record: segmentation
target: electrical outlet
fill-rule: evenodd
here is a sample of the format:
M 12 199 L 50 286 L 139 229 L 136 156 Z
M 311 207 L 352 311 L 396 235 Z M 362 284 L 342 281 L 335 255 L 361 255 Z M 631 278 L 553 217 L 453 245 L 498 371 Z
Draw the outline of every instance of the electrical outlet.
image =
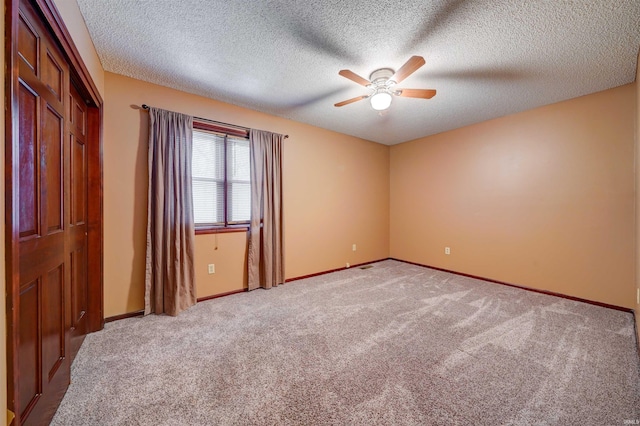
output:
M 356 244 L 353 244 L 352 247 L 352 251 L 354 251 L 355 253 L 356 249 Z
M 347 262 L 346 264 L 346 268 L 350 268 L 350 263 Z
M 445 247 L 445 253 L 446 255 L 450 255 L 451 253 L 450 247 Z
M 214 274 L 215 272 L 215 264 L 208 264 L 208 273 L 210 274 Z

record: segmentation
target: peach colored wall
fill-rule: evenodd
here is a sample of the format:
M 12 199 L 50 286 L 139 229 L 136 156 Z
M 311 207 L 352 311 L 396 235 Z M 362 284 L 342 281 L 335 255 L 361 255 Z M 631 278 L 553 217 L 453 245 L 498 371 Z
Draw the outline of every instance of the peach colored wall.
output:
M 81 13 L 76 0 L 54 0 L 55 5 L 59 12 L 73 40 L 75 45 L 101 96 L 104 100 L 104 71 Z
M 197 289 L 197 297 L 201 298 L 212 295 L 236 291 L 247 287 L 247 261 L 246 257 L 247 251 L 247 232 L 237 232 L 235 233 L 213 234 L 197 235 L 195 243 L 195 265 Z M 208 274 L 208 264 L 214 264 L 215 274 Z
M 391 147 L 391 256 L 397 258 L 488 278 L 630 308 L 635 307 L 634 262 L 634 131 L 635 87 L 631 84 L 617 88 L 474 125 Z M 445 246 L 451 247 L 451 255 L 444 255 Z
M 389 257 L 389 147 L 175 90 L 106 72 L 105 77 L 104 148 L 104 218 L 105 317 L 143 309 L 146 220 L 148 114 L 136 108 L 144 103 L 154 106 L 249 127 L 259 128 L 291 135 L 285 142 L 284 165 L 285 275 L 290 278 L 342 267 L 348 262 L 355 264 Z M 217 234 L 217 251 L 215 236 L 201 235 L 196 237 L 196 274 L 199 298 L 245 287 L 244 265 L 246 253 L 246 235 L 242 233 Z M 207 275 L 207 263 L 216 264 L 216 275 Z M 350 251 L 354 242 L 357 246 L 357 252 Z

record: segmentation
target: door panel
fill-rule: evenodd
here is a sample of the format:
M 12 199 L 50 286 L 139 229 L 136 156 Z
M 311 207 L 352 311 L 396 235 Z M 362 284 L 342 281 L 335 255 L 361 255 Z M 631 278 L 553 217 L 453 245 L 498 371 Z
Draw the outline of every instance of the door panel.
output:
M 54 95 L 58 101 L 62 101 L 63 94 L 64 80 L 66 74 L 58 63 L 54 58 L 51 52 L 47 50 L 46 59 L 44 63 L 43 76 L 43 81 Z
M 19 58 L 20 95 L 18 101 L 19 142 L 18 147 L 20 163 L 19 198 L 20 221 L 19 260 L 20 296 L 17 308 L 19 315 L 19 333 L 17 362 L 19 373 L 17 380 L 19 394 L 14 408 L 20 415 L 21 424 L 47 424 L 53 415 L 70 381 L 70 360 L 67 354 L 70 343 L 70 279 L 69 232 L 65 224 L 65 218 L 69 217 L 69 205 L 67 191 L 69 180 L 66 167 L 65 146 L 68 113 L 69 73 L 65 60 L 52 42 L 37 15 L 28 2 L 20 2 Z
M 70 356 L 73 361 L 87 332 L 88 289 L 87 268 L 87 235 L 88 165 L 88 159 L 86 146 L 87 108 L 82 98 L 72 84 L 70 89 L 69 130 L 70 196 L 69 236 L 71 259 L 71 339 Z
M 20 295 L 20 304 L 21 308 L 20 312 L 19 335 L 21 342 L 18 355 L 21 367 L 21 376 L 19 394 L 18 398 L 22 416 L 26 415 L 37 399 L 41 392 L 41 385 L 39 367 L 39 355 L 40 351 L 39 336 L 39 319 L 37 315 L 31 315 L 32 312 L 39 312 L 38 307 L 40 303 L 40 281 L 36 280 L 26 284 L 21 290 Z
M 87 208 L 86 201 L 87 184 L 86 163 L 87 159 L 85 147 L 85 143 L 80 139 L 71 134 L 71 164 L 72 174 L 71 178 L 72 182 L 71 201 L 71 224 L 76 225 L 83 225 L 86 221 L 86 212 Z
M 5 45 L 7 94 L 5 101 L 6 236 L 8 408 L 15 413 L 14 426 L 49 424 L 69 384 L 71 363 L 87 331 L 97 331 L 103 327 L 102 260 L 103 217 L 102 212 L 102 100 L 52 0 L 6 0 L 5 5 Z M 71 80 L 78 84 L 72 88 Z
M 36 72 L 39 47 L 39 38 L 35 31 L 24 17 L 20 13 L 18 27 L 18 53 L 29 67 Z
M 63 226 L 62 221 L 64 200 L 63 179 L 63 172 L 62 168 L 63 164 L 63 142 L 64 118 L 48 104 L 47 106 L 42 130 L 41 147 L 41 155 L 45 160 L 44 164 L 40 165 L 42 172 L 43 184 L 46 194 L 46 213 L 42 216 L 46 217 L 47 223 L 47 233 L 49 234 L 62 230 Z
M 42 350 L 43 352 L 42 361 L 45 378 L 50 381 L 64 359 L 65 353 L 65 328 L 64 313 L 63 309 L 64 305 L 64 265 L 60 265 L 48 273 L 43 287 L 42 320 Z
M 75 328 L 79 332 L 82 325 L 81 322 L 87 310 L 87 295 L 86 282 L 87 278 L 86 269 L 86 247 L 82 247 L 71 253 L 72 279 L 72 332 Z
M 19 104 L 21 109 L 19 143 L 20 147 L 19 154 L 20 168 L 19 175 L 20 213 L 19 234 L 21 239 L 39 234 L 39 212 L 38 197 L 39 189 L 37 173 L 38 156 L 37 137 L 38 105 L 39 97 L 21 82 L 19 92 Z

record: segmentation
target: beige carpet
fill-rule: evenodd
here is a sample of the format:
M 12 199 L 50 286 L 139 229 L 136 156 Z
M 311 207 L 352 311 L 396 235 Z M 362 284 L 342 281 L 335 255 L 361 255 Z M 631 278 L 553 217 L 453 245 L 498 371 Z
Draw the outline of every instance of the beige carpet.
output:
M 467 278 L 389 260 L 365 270 L 352 269 L 298 281 L 270 290 L 258 290 L 200 303 L 177 317 L 153 316 L 123 320 L 105 325 L 105 330 L 88 336 L 72 368 L 72 383 L 54 419 L 53 425 L 520 425 L 623 425 L 626 420 L 640 420 L 640 369 L 631 314 Z

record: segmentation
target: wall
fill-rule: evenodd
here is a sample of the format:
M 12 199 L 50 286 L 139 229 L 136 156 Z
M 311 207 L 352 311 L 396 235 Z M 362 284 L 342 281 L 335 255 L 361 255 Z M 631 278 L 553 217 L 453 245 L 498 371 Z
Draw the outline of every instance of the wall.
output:
M 635 224 L 636 226 L 635 232 L 636 244 L 635 248 L 636 264 L 636 303 L 635 307 L 636 327 L 639 348 L 640 346 L 640 53 L 639 51 L 636 73 L 635 87 L 636 91 L 636 103 L 635 108 L 636 116 L 635 125 L 636 123 L 635 146 L 635 175 L 636 179 L 635 186 L 635 198 L 636 204 L 635 208 L 636 220 Z
M 236 291 L 247 287 L 247 232 L 236 232 L 234 233 L 213 234 L 197 235 L 195 242 L 195 265 L 197 289 L 197 297 L 199 298 Z M 215 264 L 215 274 L 208 274 L 207 264 Z
M 333 132 L 107 72 L 105 76 L 104 151 L 104 223 L 105 313 L 107 317 L 143 309 L 147 194 L 147 161 L 148 113 L 139 109 L 143 103 L 206 118 L 291 135 L 285 142 L 283 167 L 285 240 L 285 276 L 291 278 L 342 267 L 348 262 L 356 264 L 388 257 L 389 233 L 389 147 Z M 226 233 L 196 236 L 196 279 L 199 297 L 246 288 L 246 233 Z M 216 264 L 216 274 L 206 274 L 208 262 Z M 354 242 L 357 246 L 357 252 L 350 250 Z
M 59 12 L 75 45 L 101 96 L 104 100 L 104 71 L 81 13 L 76 0 L 54 0 L 55 5 Z
M 633 250 L 630 187 L 630 111 L 635 111 L 636 123 L 640 122 L 640 108 L 635 106 L 628 86 L 392 147 L 390 172 L 388 148 L 357 139 L 104 72 L 75 0 L 54 0 L 105 103 L 105 316 L 110 316 L 142 309 L 146 196 L 146 115 L 129 106 L 145 103 L 224 121 L 291 134 L 285 149 L 286 277 L 293 277 L 386 257 L 389 244 L 389 172 L 391 176 L 391 226 L 394 236 L 391 242 L 391 256 L 633 308 L 631 254 Z M 246 237 L 244 233 L 197 236 L 196 262 L 199 298 L 245 287 Z M 4 291 L 0 291 L 0 413 L 6 412 L 6 324 Z M 636 250 L 636 284 L 640 289 L 640 250 Z M 207 262 L 217 264 L 214 276 L 204 273 Z M 640 100 L 640 72 L 635 83 L 635 100 Z M 4 245 L 1 245 L 0 274 L 4 275 Z M 452 246 L 452 256 L 442 255 L 444 245 Z M 4 168 L 4 150 L 0 150 L 0 175 Z M 4 181 L 0 179 L 0 196 L 4 199 Z M 640 224 L 640 201 L 636 208 L 636 219 Z M 351 252 L 351 243 L 358 243 L 358 252 Z M 0 132 L 4 133 L 4 115 L 0 121 Z M 640 150 L 636 149 L 636 163 L 640 163 Z M 636 173 L 636 184 L 640 189 L 640 173 Z M 0 221 L 4 224 L 4 209 L 0 209 Z M 636 238 L 640 240 L 640 227 L 636 227 Z M 0 227 L 0 238 L 4 239 L 4 227 Z M 601 282 L 612 283 L 603 290 Z
M 630 308 L 635 307 L 634 265 L 634 133 L 635 87 L 631 84 L 625 86 L 474 125 L 391 147 L 391 256 L 397 258 L 488 278 Z M 451 247 L 451 255 L 444 255 L 445 246 Z

